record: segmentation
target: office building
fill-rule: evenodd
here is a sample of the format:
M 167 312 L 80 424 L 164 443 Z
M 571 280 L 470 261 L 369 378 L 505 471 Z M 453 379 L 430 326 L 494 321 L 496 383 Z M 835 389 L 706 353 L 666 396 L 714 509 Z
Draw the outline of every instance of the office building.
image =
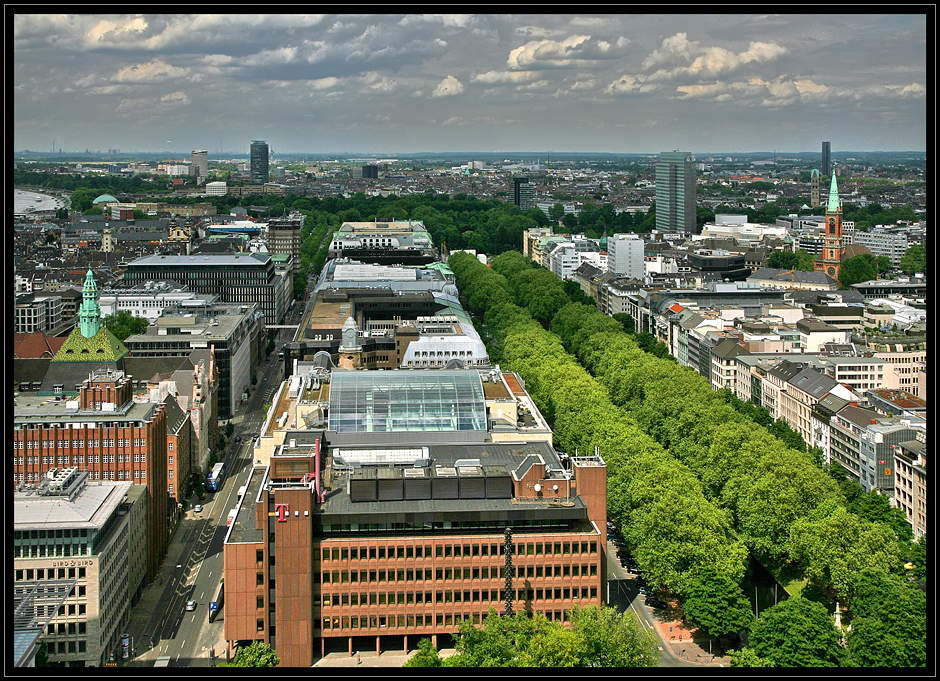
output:
M 246 388 L 251 385 L 251 377 L 260 361 L 264 337 L 262 316 L 256 305 L 215 304 L 207 307 L 180 306 L 166 309 L 144 333 L 130 336 L 124 342 L 132 357 L 189 357 L 194 350 L 212 350 L 214 367 L 218 369 L 218 418 L 226 419 L 234 416 L 245 395 Z
M 373 222 L 344 222 L 334 234 L 329 249 L 328 258 L 347 258 L 364 263 L 372 263 L 386 265 L 423 265 L 436 261 L 437 255 L 431 237 L 422 221 L 380 219 Z
M 251 184 L 266 184 L 269 180 L 269 148 L 266 142 L 259 140 L 252 140 L 250 147 L 250 180 Z
M 513 565 L 511 592 L 515 610 L 542 613 L 555 622 L 564 622 L 571 607 L 604 603 L 606 523 L 606 465 L 600 456 L 570 456 L 558 453 L 546 440 L 496 442 L 491 427 L 493 390 L 503 388 L 509 408 L 524 393 L 517 375 L 464 370 L 323 371 L 297 388 L 297 401 L 328 401 L 325 430 L 292 428 L 289 408 L 279 420 L 289 422 L 280 445 L 254 469 L 225 540 L 225 637 L 229 644 L 260 639 L 272 645 L 284 666 L 309 666 L 327 652 L 412 647 L 421 637 L 443 647 L 464 619 L 480 624 L 491 607 L 504 610 L 507 582 L 505 571 L 506 531 L 510 528 Z M 328 398 L 320 386 L 329 381 Z
M 129 262 L 123 275 L 124 285 L 138 286 L 149 280 L 165 280 L 177 282 L 200 294 L 217 295 L 222 303 L 252 304 L 257 303 L 264 314 L 265 324 L 271 326 L 282 322 L 289 302 L 292 298 L 292 277 L 289 271 L 278 269 L 270 253 L 248 253 L 205 254 L 195 255 L 151 255 Z
M 15 315 L 14 332 L 23 334 L 48 332 L 60 325 L 63 319 L 63 298 L 58 295 L 43 295 L 32 293 L 26 293 L 15 296 L 14 309 Z
M 852 243 L 867 247 L 875 257 L 884 256 L 888 257 L 894 267 L 899 267 L 901 259 L 904 255 L 909 245 L 907 235 L 899 232 L 890 232 L 879 227 L 869 231 L 852 231 Z
M 45 621 L 41 642 L 45 642 L 50 662 L 69 667 L 102 667 L 119 651 L 121 634 L 129 618 L 129 610 L 139 599 L 145 580 L 148 505 L 150 501 L 145 488 L 126 482 L 92 481 L 88 472 L 70 468 L 49 468 L 35 484 L 21 485 L 13 494 L 14 589 L 24 590 L 31 586 L 46 589 L 49 583 L 69 583 L 70 591 L 54 615 Z
M 656 230 L 666 233 L 682 232 L 689 234 L 698 234 L 696 206 L 696 177 L 693 156 L 687 152 L 662 152 L 656 165 Z
M 218 295 L 208 294 L 200 294 L 190 290 L 188 286 L 182 285 L 174 281 L 153 281 L 149 280 L 133 286 L 120 288 L 111 287 L 100 290 L 99 303 L 102 316 L 115 315 L 121 311 L 128 311 L 133 315 L 152 321 L 158 318 L 165 308 L 175 306 L 185 301 L 189 301 L 194 304 L 210 305 L 218 301 Z
M 520 208 L 520 211 L 524 212 L 530 210 L 534 205 L 534 191 L 528 177 L 513 177 L 513 203 Z
M 293 213 L 286 217 L 273 219 L 268 222 L 268 251 L 273 254 L 282 254 L 291 256 L 293 263 L 292 269 L 295 276 L 301 269 L 301 254 L 302 232 L 304 224 L 304 216 L 299 213 Z
M 609 271 L 618 276 L 639 280 L 643 280 L 645 275 L 644 242 L 640 237 L 634 234 L 614 234 L 607 242 L 609 256 L 608 259 Z
M 167 412 L 165 403 L 134 402 L 131 378 L 124 371 L 94 370 L 79 386 L 77 399 L 72 400 L 20 394 L 13 402 L 13 488 L 23 485 L 39 485 L 50 467 L 74 467 L 89 474 L 89 480 L 127 481 L 145 487 L 148 493 L 146 555 L 141 557 L 150 580 L 154 577 L 166 552 L 168 535 L 167 452 Z
M 828 177 L 832 172 L 830 152 L 831 150 L 829 141 L 822 142 L 821 169 L 822 175 Z
M 196 177 L 196 182 L 197 186 L 204 183 L 208 173 L 208 150 L 193 150 L 191 158 L 191 168 L 192 172 Z
M 227 183 L 224 181 L 217 181 L 215 182 L 210 182 L 205 184 L 205 192 L 207 196 L 224 196 L 227 192 Z
M 899 443 L 893 447 L 895 466 L 895 480 L 892 504 L 903 510 L 912 528 L 914 539 L 918 540 L 928 532 L 927 508 L 928 500 L 927 463 L 926 446 L 924 441 L 913 439 Z

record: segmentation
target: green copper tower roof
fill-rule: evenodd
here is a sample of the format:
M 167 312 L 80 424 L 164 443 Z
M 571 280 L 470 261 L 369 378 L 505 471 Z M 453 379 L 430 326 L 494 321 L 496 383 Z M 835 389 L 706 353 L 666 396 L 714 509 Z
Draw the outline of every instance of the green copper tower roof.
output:
M 80 308 L 79 313 L 80 328 L 83 336 L 90 339 L 96 335 L 101 325 L 101 316 L 96 283 L 91 269 L 89 269 L 83 287 L 83 302 Z
M 836 213 L 841 211 L 841 203 L 839 198 L 836 175 L 833 169 L 831 180 L 830 190 L 827 208 L 827 213 Z

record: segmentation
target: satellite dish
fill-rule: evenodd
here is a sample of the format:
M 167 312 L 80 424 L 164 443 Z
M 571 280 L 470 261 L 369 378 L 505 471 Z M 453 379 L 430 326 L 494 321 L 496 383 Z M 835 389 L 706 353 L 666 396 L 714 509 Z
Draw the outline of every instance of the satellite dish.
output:
M 540 492 L 541 490 L 541 486 L 540 484 L 536 484 L 534 485 L 534 489 L 536 492 Z

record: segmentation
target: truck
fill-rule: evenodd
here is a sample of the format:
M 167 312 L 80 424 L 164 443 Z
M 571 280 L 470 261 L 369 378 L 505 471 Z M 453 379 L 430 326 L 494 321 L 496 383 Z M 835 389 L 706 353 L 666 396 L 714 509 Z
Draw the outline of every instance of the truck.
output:
M 227 526 L 231 526 L 237 514 L 237 509 L 231 509 L 228 514 L 227 525 Z
M 171 657 L 167 655 L 168 656 L 161 656 L 157 658 L 155 662 L 154 667 L 167 667 L 171 666 Z

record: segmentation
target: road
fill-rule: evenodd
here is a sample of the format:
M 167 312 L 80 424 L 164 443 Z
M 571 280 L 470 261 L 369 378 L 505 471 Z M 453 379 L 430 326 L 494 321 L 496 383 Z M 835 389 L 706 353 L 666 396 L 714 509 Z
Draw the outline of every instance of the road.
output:
M 693 667 L 698 666 L 676 656 L 672 651 L 670 645 L 662 639 L 657 628 L 652 609 L 645 605 L 637 589 L 634 575 L 630 575 L 620 563 L 616 556 L 617 547 L 608 540 L 607 548 L 608 592 L 607 603 L 612 607 L 616 607 L 619 612 L 629 610 L 636 616 L 641 624 L 655 634 L 659 640 L 660 656 L 660 667 Z
M 236 506 L 238 489 L 247 483 L 251 473 L 253 439 L 258 433 L 266 417 L 261 408 L 268 399 L 265 395 L 276 390 L 282 379 L 283 369 L 277 360 L 278 349 L 292 336 L 292 329 L 281 329 L 275 341 L 275 350 L 262 364 L 258 383 L 248 401 L 241 406 L 232 421 L 240 441 L 233 437 L 222 459 L 226 462 L 227 474 L 221 488 L 201 502 L 203 509 L 199 514 L 189 509 L 176 531 L 183 534 L 174 540 L 172 553 L 168 554 L 156 577 L 160 606 L 150 614 L 142 636 L 134 645 L 140 653 L 149 652 L 147 665 L 158 656 L 170 655 L 172 665 L 180 667 L 206 667 L 212 664 L 210 650 L 224 660 L 224 650 L 213 646 L 222 638 L 221 630 L 224 625 L 224 604 L 216 621 L 208 622 L 208 605 L 215 599 L 223 573 L 223 547 L 229 510 Z M 185 611 L 187 600 L 195 600 L 197 604 L 194 611 Z M 299 316 L 301 310 L 297 306 L 290 318 Z

